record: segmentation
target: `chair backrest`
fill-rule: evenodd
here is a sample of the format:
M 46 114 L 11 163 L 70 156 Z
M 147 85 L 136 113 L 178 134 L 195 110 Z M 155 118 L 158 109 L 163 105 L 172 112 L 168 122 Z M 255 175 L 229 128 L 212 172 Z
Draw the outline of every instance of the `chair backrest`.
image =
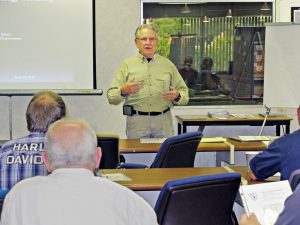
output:
M 299 183 L 300 183 L 300 169 L 296 169 L 298 170 L 293 171 L 291 175 L 290 176 L 289 181 L 292 191 L 294 191 Z
M 8 190 L 6 189 L 0 189 L 0 217 L 1 219 L 1 214 L 4 201 L 5 197 L 8 192 Z
M 180 225 L 184 224 L 193 225 L 197 225 L 201 224 L 208 225 L 233 225 L 238 224 L 233 209 L 234 202 L 240 186 L 241 176 L 239 173 L 226 173 L 222 174 L 218 174 L 180 179 L 171 181 L 165 184 L 161 191 L 155 206 L 155 211 L 160 225 Z
M 120 162 L 119 147 L 119 136 L 115 134 L 107 133 L 97 133 L 97 137 L 98 145 L 102 150 L 102 156 L 101 161 L 99 167 L 99 169 L 115 169 L 119 166 Z
M 162 144 L 150 168 L 168 168 L 189 167 L 194 167 L 194 163 L 195 157 L 199 143 L 202 137 L 202 132 L 190 132 L 184 134 L 172 136 L 167 138 Z

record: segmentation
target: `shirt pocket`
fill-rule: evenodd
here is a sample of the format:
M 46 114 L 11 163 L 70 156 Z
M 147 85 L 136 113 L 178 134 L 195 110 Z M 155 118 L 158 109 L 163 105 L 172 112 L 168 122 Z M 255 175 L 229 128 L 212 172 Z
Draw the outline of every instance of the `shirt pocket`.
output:
M 163 78 L 158 78 L 157 77 L 155 86 L 157 89 L 157 91 L 164 93 L 164 92 L 169 91 L 170 85 L 170 81 L 169 77 L 161 77 Z

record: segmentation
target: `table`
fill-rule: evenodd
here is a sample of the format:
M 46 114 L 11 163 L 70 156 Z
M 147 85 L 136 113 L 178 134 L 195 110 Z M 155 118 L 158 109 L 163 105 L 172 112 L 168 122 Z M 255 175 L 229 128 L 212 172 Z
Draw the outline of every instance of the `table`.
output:
M 228 138 L 227 137 L 226 142 L 212 143 L 204 143 L 200 142 L 197 152 L 208 152 L 229 151 L 230 149 L 230 144 L 234 145 L 234 150 L 237 151 L 260 151 L 264 150 L 267 146 L 262 142 L 261 141 L 253 142 L 242 142 L 234 140 Z M 141 143 L 139 139 L 120 139 L 120 152 L 121 154 L 128 153 L 156 153 L 159 149 L 161 144 L 159 143 Z
M 267 146 L 262 142 L 243 142 L 237 141 L 227 138 L 226 142 L 212 143 L 204 143 L 200 142 L 197 152 L 195 160 L 195 167 L 202 166 L 204 160 L 206 166 L 221 166 L 223 161 L 228 163 L 231 165 L 235 164 L 235 152 L 250 151 L 260 151 L 264 150 Z M 120 139 L 120 154 L 124 154 L 134 162 L 139 162 L 142 158 L 136 155 L 137 154 L 142 155 L 142 153 L 146 153 L 148 155 L 152 152 L 152 157 L 144 155 L 143 160 L 145 157 L 147 162 L 143 162 L 143 164 L 148 164 L 152 162 L 152 161 L 159 149 L 161 144 L 159 143 L 141 143 L 139 139 Z M 206 154 L 206 156 L 211 158 L 212 156 L 207 155 L 208 152 L 215 152 L 214 159 L 215 157 L 215 162 L 210 160 L 206 161 L 200 155 L 201 152 Z M 136 154 L 133 156 L 131 155 Z
M 171 180 L 190 177 L 194 176 L 198 176 L 212 174 L 225 173 L 230 172 L 224 167 L 204 167 L 200 168 L 162 168 L 140 169 L 104 169 L 99 171 L 101 175 L 104 175 L 116 173 L 121 173 L 130 178 L 130 181 L 115 181 L 118 183 L 131 189 L 135 191 L 154 191 L 161 190 L 165 183 Z M 227 168 L 229 168 L 235 172 L 241 173 L 242 177 L 247 180 L 249 184 L 265 182 L 266 181 L 252 181 L 249 177 L 247 171 L 247 167 L 239 166 L 231 166 Z
M 247 167 L 235 166 L 228 167 L 212 167 L 190 168 L 162 168 L 140 169 L 105 169 L 98 171 L 102 175 L 106 175 L 111 174 L 120 173 L 126 176 L 132 180 L 128 181 L 114 181 L 132 190 L 143 198 L 154 208 L 159 194 L 164 184 L 171 180 L 184 178 L 188 177 L 231 172 L 229 170 L 236 172 L 241 173 L 243 180 L 247 180 L 248 184 L 252 184 L 261 183 L 267 181 L 252 181 L 249 177 L 247 171 Z M 238 204 L 241 204 L 239 197 L 236 200 Z
M 225 119 L 212 118 L 204 115 L 200 116 L 190 115 L 178 115 L 174 117 L 176 117 L 178 126 L 178 134 L 185 133 L 187 132 L 187 127 L 190 126 L 215 126 L 224 125 L 228 126 L 229 125 L 241 125 L 258 126 L 262 126 L 264 119 L 264 117 L 259 115 L 254 117 L 248 118 L 242 118 L 230 117 Z M 285 127 L 285 131 L 286 133 L 290 133 L 290 121 L 293 119 L 289 117 L 281 116 L 283 117 L 268 117 L 265 126 L 276 126 L 276 136 L 280 136 L 280 125 L 284 125 Z

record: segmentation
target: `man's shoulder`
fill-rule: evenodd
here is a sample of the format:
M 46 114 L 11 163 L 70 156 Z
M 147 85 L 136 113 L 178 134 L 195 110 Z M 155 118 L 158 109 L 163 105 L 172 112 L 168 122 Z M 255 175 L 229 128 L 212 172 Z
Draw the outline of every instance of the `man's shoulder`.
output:
M 133 61 L 137 61 L 142 60 L 142 59 L 141 55 L 137 54 L 133 55 L 129 57 L 124 60 L 123 59 L 123 63 L 127 64 L 133 62 Z
M 173 64 L 173 63 L 170 59 L 159 54 L 155 54 L 155 56 L 154 57 L 159 60 L 167 62 Z
M 41 189 L 41 187 L 46 186 L 47 186 L 48 180 L 49 179 L 48 176 L 32 176 L 34 177 L 29 177 L 25 179 L 21 180 L 14 185 L 10 192 L 15 195 L 16 193 L 19 194 L 32 192 L 35 190 Z
M 291 141 L 293 140 L 298 141 L 298 139 L 300 140 L 299 137 L 300 139 L 300 129 L 297 130 L 291 133 L 287 134 L 284 135 L 276 140 L 274 141 L 282 142 Z M 300 145 L 300 141 L 299 142 Z

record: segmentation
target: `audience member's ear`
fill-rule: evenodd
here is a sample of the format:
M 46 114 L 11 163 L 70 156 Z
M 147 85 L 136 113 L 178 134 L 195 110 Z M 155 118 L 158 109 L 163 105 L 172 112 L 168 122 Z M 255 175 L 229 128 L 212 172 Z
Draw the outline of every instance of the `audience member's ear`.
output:
M 52 170 L 50 166 L 48 161 L 46 152 L 44 150 L 42 153 L 42 159 L 46 168 L 49 173 L 53 171 Z
M 300 105 L 297 110 L 298 125 L 299 124 L 300 126 Z
M 99 168 L 102 155 L 102 151 L 100 147 L 97 147 L 95 158 L 96 168 Z

